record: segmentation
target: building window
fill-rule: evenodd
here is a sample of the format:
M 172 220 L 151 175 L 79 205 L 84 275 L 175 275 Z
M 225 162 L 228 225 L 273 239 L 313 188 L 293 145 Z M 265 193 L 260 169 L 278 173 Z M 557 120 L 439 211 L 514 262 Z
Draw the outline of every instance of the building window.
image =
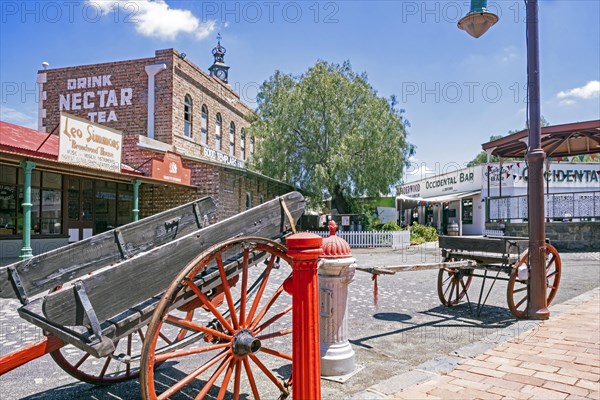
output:
M 233 157 L 235 156 L 235 126 L 234 122 L 231 122 L 230 125 L 230 134 L 229 155 Z
M 259 200 L 260 198 L 260 204 L 263 204 L 264 202 L 264 195 L 260 195 Z
M 184 102 L 184 132 L 183 132 L 185 137 L 191 137 L 192 131 L 192 100 L 190 96 L 191 95 L 185 95 Z
M 34 170 L 32 174 L 31 203 L 31 233 L 35 235 L 39 234 L 48 235 L 57 235 L 62 233 L 62 175 L 53 173 Z M 23 214 L 22 205 L 24 197 L 23 172 L 17 168 L 0 165 L 0 236 L 22 234 L 23 224 Z
M 206 105 L 202 105 L 201 112 L 201 143 L 205 145 L 207 144 L 207 134 L 208 114 L 208 110 Z
M 245 146 L 246 140 L 245 135 L 245 130 L 243 127 L 241 130 L 240 150 L 242 160 L 244 160 L 246 159 L 246 151 Z
M 250 139 L 250 158 L 252 161 L 254 154 L 254 150 L 255 140 L 254 136 L 251 136 Z
M 216 116 L 215 138 L 215 149 L 220 151 L 221 149 L 221 132 L 222 118 L 219 112 Z
M 252 208 L 252 198 L 250 193 L 248 191 L 246 194 L 246 210 Z
M 473 224 L 473 200 L 472 198 L 470 199 L 463 199 L 462 202 L 462 223 L 465 224 Z

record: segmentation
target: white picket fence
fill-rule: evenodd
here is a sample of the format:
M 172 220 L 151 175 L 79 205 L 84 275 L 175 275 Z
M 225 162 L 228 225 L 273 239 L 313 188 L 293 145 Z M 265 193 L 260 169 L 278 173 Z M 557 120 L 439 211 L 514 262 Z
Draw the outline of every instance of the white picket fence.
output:
M 342 231 L 335 234 L 348 242 L 351 248 L 391 247 L 393 249 L 405 249 L 409 247 L 410 243 L 410 231 Z M 310 231 L 310 232 L 321 236 L 324 238 L 329 236 L 329 232 L 323 231 Z

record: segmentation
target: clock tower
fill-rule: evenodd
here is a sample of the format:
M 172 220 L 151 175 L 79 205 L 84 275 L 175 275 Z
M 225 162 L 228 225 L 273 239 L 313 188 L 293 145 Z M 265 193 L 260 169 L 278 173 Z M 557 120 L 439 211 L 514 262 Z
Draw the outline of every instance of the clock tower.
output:
M 216 77 L 225 83 L 228 83 L 228 71 L 230 67 L 224 63 L 224 56 L 227 50 L 220 44 L 221 36 L 219 33 L 217 37 L 218 42 L 215 48 L 213 48 L 212 53 L 214 57 L 213 66 L 209 67 L 210 75 Z

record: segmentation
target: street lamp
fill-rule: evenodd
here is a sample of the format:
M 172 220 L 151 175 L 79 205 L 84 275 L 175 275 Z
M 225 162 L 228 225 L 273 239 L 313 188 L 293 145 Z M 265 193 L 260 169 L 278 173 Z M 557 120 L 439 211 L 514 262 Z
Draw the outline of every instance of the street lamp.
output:
M 458 21 L 458 28 L 465 31 L 474 38 L 478 38 L 481 36 L 499 20 L 498 16 L 492 13 L 487 10 L 487 0 L 472 0 L 470 12 Z
M 538 7 L 537 0 L 526 0 L 527 61 L 529 120 L 528 145 L 526 160 L 529 168 L 528 179 L 528 221 L 529 243 L 529 295 L 527 309 L 527 316 L 531 319 L 537 319 L 544 320 L 549 318 L 546 293 L 547 289 L 545 262 L 546 258 L 543 165 L 546 155 L 541 146 L 539 63 L 538 17 Z M 471 11 L 457 23 L 459 28 L 465 30 L 472 36 L 477 38 L 487 31 L 499 18 L 486 10 L 487 0 L 471 0 Z

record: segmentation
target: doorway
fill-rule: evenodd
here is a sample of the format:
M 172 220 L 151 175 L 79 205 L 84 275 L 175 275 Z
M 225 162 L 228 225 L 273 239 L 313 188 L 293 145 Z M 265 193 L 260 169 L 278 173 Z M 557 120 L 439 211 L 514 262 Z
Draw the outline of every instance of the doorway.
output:
M 67 177 L 67 203 L 68 225 L 69 242 L 75 242 L 92 236 L 94 232 L 94 215 L 93 211 L 94 197 L 94 183 L 92 180 L 73 177 Z

